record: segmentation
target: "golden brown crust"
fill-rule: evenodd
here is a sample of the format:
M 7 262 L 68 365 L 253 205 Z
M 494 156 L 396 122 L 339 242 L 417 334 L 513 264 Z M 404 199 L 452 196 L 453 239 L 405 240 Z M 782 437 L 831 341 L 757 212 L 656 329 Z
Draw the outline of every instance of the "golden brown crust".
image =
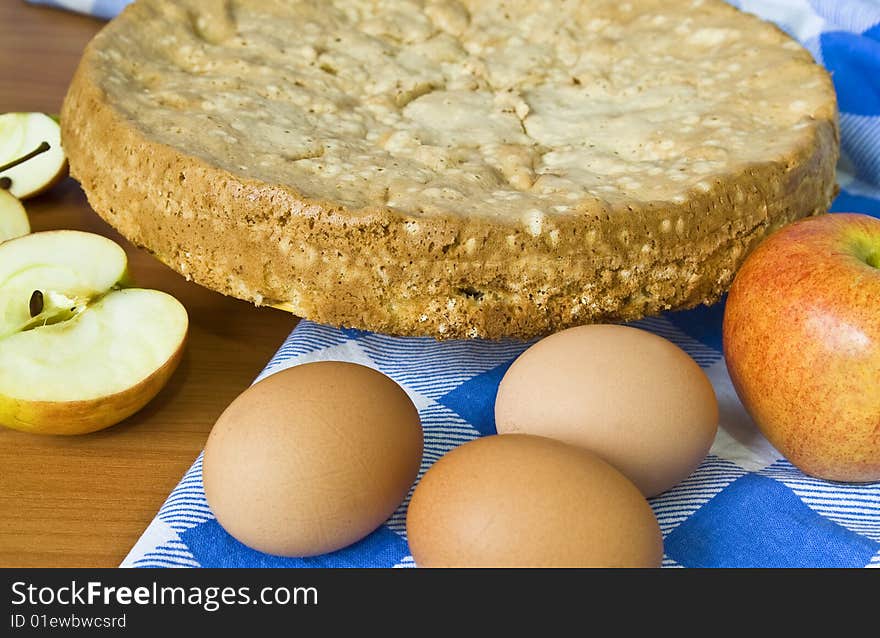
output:
M 292 186 L 242 177 L 149 137 L 115 108 L 102 88 L 95 58 L 101 35 L 86 49 L 61 111 L 63 140 L 73 176 L 80 181 L 94 209 L 125 236 L 186 277 L 212 289 L 262 305 L 275 305 L 315 321 L 405 335 L 431 335 L 441 337 L 528 337 L 583 323 L 628 320 L 674 308 L 685 308 L 717 300 L 750 250 L 769 232 L 800 217 L 825 212 L 836 191 L 834 177 L 839 141 L 834 98 L 803 132 L 803 143 L 788 154 L 713 179 L 706 189 L 692 189 L 684 202 L 583 203 L 577 212 L 553 218 L 555 233 L 530 234 L 525 226 L 460 215 L 414 216 L 386 208 L 347 209 L 338 203 L 304 198 Z M 823 73 L 824 91 L 831 85 Z

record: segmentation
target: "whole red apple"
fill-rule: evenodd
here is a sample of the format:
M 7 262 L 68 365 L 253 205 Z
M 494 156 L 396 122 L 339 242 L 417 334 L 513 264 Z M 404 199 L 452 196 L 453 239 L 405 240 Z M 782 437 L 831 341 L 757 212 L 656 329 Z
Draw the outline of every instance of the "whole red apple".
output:
M 834 481 L 863 482 L 880 480 L 880 220 L 860 214 L 833 214 L 801 220 L 769 236 L 748 258 L 735 278 L 727 301 L 723 329 L 723 342 L 728 370 L 741 401 L 768 440 L 795 465 L 807 474 Z

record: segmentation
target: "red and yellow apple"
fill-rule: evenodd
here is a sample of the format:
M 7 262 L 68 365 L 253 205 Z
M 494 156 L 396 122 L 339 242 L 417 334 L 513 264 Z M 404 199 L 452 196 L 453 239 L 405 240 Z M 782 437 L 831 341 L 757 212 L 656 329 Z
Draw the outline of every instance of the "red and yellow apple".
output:
M 807 474 L 834 481 L 867 482 L 880 480 L 880 219 L 858 214 L 831 214 L 799 221 L 773 234 L 748 257 L 735 279 L 727 300 L 723 330 L 724 351 L 732 382 L 742 402 L 764 435 L 785 457 Z

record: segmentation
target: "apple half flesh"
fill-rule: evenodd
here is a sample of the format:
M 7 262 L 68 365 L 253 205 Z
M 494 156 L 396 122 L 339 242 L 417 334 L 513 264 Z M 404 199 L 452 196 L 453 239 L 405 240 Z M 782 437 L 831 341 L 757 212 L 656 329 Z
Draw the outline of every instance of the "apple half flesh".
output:
M 118 245 L 104 237 L 76 231 L 54 231 L 26 236 L 0 244 L 0 424 L 17 430 L 45 434 L 81 434 L 96 431 L 116 424 L 141 409 L 162 389 L 180 362 L 188 326 L 187 312 L 177 300 L 161 291 L 118 287 L 126 276 L 126 255 Z
M 30 232 L 30 224 L 24 207 L 18 199 L 5 190 L 0 189 L 0 242 L 25 235 Z
M 63 318 L 69 318 L 86 307 L 88 303 L 118 285 L 124 284 L 127 278 L 127 256 L 118 244 L 102 236 L 79 231 L 66 230 L 40 232 L 10 240 L 0 245 L 0 340 L 12 334 Z M 36 291 L 40 291 L 44 301 L 42 311 L 32 314 L 30 301 Z
M 0 172 L 0 180 L 8 184 L 8 189 L 11 194 L 19 199 L 24 199 L 40 194 L 55 184 L 67 174 L 67 160 L 61 144 L 60 126 L 56 120 L 45 113 L 7 113 L 0 115 L 0 166 L 4 166 L 37 151 L 45 144 L 48 148 L 23 162 Z

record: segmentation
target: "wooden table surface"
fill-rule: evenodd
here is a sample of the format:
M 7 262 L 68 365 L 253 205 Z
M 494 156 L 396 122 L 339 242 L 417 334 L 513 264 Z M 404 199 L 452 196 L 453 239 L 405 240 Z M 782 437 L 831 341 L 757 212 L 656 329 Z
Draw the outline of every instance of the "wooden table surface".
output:
M 143 252 L 126 243 L 92 211 L 77 184 L 69 178 L 48 193 L 25 203 L 34 231 L 70 228 L 100 233 L 123 243 L 129 254 L 132 275 L 140 286 L 164 290 L 179 298 L 190 314 L 189 342 L 184 360 L 167 387 L 144 410 L 118 425 L 98 433 L 76 437 L 53 437 L 30 435 L 0 428 L 0 566 L 115 566 L 119 564 L 202 447 L 213 423 L 226 406 L 253 380 L 297 321 L 281 311 L 257 308 L 207 290 L 185 280 Z M 39 111 L 57 113 L 83 47 L 103 24 L 98 20 L 51 9 L 27 6 L 20 0 L 0 1 L 0 111 Z

